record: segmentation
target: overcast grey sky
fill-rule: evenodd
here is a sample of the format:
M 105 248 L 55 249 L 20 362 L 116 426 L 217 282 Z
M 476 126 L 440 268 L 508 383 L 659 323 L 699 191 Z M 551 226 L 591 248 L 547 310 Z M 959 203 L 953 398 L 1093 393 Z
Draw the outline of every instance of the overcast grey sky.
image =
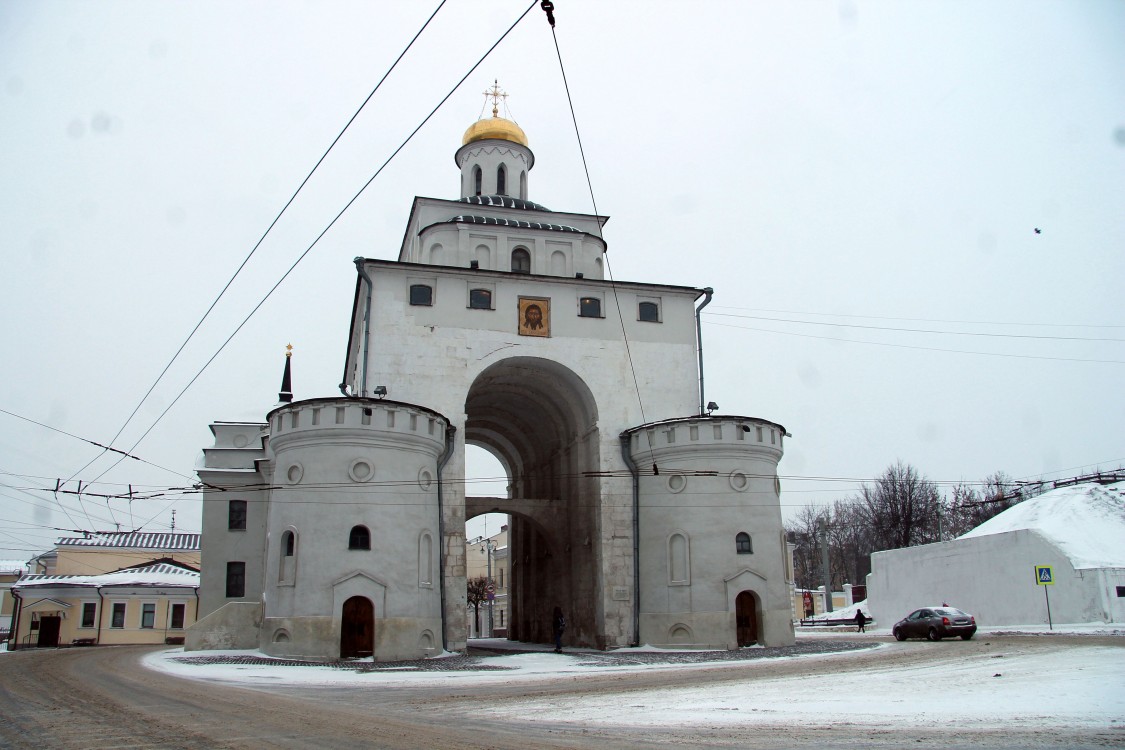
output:
M 715 300 L 703 315 L 707 394 L 723 411 L 779 421 L 792 433 L 781 468 L 785 512 L 847 496 L 861 480 L 901 458 L 935 481 L 978 480 L 999 469 L 1019 478 L 1067 476 L 1125 461 L 1125 318 L 1120 289 L 1125 270 L 1125 4 L 1118 2 L 613 2 L 556 0 L 557 32 L 600 212 L 613 217 L 605 230 L 615 279 L 714 287 Z M 67 2 L 11 0 L 0 4 L 0 316 L 0 409 L 107 445 L 271 220 L 438 2 Z M 396 258 L 412 196 L 457 197 L 459 175 L 452 159 L 465 128 L 482 113 L 482 91 L 497 78 L 536 155 L 529 197 L 555 210 L 593 212 L 549 27 L 537 6 L 364 193 L 133 452 L 165 470 L 128 459 L 101 477 L 92 492 L 188 487 L 212 420 L 259 420 L 276 401 L 286 343 L 294 346 L 294 388 L 298 399 L 338 394 L 355 279 L 352 257 Z M 266 241 L 115 446 L 129 450 L 277 280 L 427 113 L 528 5 L 527 0 L 449 0 Z M 199 529 L 199 503 L 171 498 L 104 501 L 27 489 L 94 481 L 113 461 L 88 444 L 0 412 L 0 558 L 26 558 L 49 547 L 61 529 L 166 528 Z

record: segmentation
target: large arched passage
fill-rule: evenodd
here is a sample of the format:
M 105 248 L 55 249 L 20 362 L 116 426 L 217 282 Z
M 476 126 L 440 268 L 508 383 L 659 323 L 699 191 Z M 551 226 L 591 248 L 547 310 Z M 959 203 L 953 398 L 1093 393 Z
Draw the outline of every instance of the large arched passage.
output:
M 510 514 L 509 553 L 511 568 L 509 637 L 517 640 L 547 643 L 551 642 L 551 612 L 556 605 L 564 610 L 568 623 L 565 643 L 586 646 L 600 645 L 598 572 L 599 442 L 596 405 L 588 387 L 573 371 L 553 361 L 517 356 L 487 367 L 473 382 L 466 400 L 465 443 L 482 447 L 497 457 L 509 476 L 509 498 L 466 498 L 466 518 L 490 511 Z

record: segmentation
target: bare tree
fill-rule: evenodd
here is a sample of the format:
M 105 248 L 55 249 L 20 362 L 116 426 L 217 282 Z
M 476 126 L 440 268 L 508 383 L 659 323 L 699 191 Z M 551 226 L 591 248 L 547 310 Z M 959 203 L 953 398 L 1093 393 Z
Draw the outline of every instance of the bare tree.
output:
M 941 510 L 942 498 L 935 484 L 921 476 L 913 466 L 898 461 L 883 472 L 872 485 L 864 485 L 860 492 L 860 499 L 867 523 L 871 531 L 872 551 L 901 548 L 938 541 L 938 516 Z
M 485 576 L 479 576 L 467 580 L 467 597 L 468 603 L 474 607 L 474 612 L 475 632 L 479 635 L 481 631 L 480 627 L 479 606 L 487 600 L 487 588 L 490 580 Z

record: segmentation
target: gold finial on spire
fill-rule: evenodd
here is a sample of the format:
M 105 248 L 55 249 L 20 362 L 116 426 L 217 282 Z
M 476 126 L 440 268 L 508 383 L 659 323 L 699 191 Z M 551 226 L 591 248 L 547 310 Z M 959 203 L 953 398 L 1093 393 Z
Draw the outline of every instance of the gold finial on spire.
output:
M 486 98 L 492 98 L 492 113 L 493 117 L 498 117 L 498 105 L 501 100 L 506 100 L 508 94 L 502 91 L 498 85 L 498 79 L 494 79 L 494 84 L 492 88 L 483 92 Z
M 286 357 L 288 358 L 292 356 L 292 352 L 293 348 L 292 344 L 287 344 L 286 349 Z

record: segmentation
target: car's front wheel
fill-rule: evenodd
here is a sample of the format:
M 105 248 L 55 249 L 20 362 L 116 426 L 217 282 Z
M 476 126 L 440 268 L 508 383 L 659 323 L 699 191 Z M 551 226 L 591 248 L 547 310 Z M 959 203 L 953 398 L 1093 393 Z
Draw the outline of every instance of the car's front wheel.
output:
M 896 628 L 893 632 L 894 637 L 899 641 L 906 641 L 906 634 L 901 630 Z
M 933 641 L 941 641 L 941 635 L 936 628 L 931 627 L 928 632 L 927 635 L 928 640 Z

